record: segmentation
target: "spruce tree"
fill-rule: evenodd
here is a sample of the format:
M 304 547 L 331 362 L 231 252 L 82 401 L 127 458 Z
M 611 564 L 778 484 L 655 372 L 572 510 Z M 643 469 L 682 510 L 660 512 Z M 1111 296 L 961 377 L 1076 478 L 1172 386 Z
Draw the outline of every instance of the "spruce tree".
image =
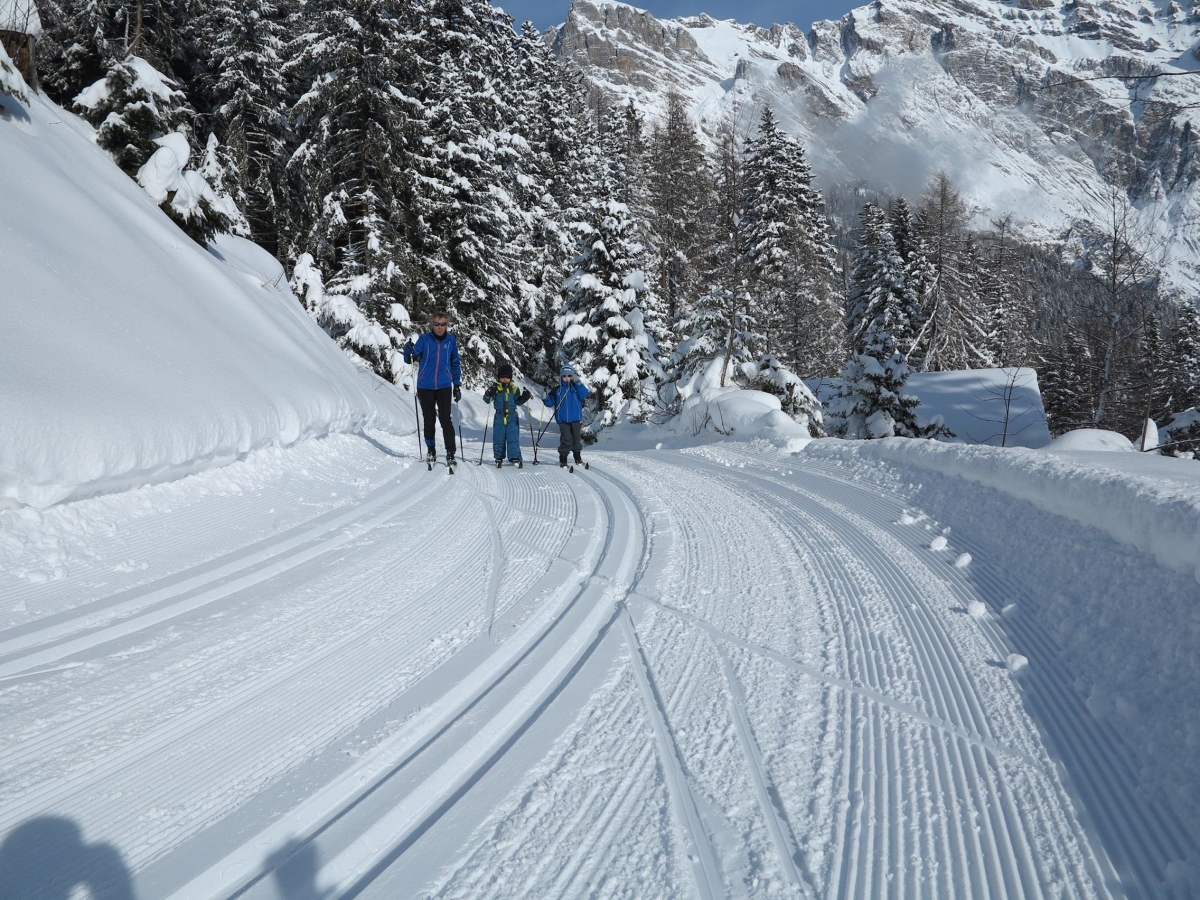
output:
M 284 60 L 287 35 L 282 16 L 273 0 L 211 0 L 198 19 L 197 28 L 205 54 L 204 94 L 213 129 L 224 146 L 232 179 L 229 189 L 249 223 L 252 239 L 273 253 L 279 252 L 279 208 L 284 201 L 280 188 L 284 175 L 284 139 L 286 111 L 289 104 L 288 89 L 284 73 Z
M 837 258 L 829 239 L 821 196 L 812 186 L 813 175 L 801 147 L 780 131 L 770 108 L 766 107 L 760 120 L 758 133 L 749 145 L 745 167 L 744 205 L 747 219 L 745 251 L 754 293 L 763 308 L 758 317 L 764 328 L 767 351 L 776 355 L 790 367 L 811 374 L 822 374 L 842 354 L 841 320 L 832 297 L 831 280 L 838 272 Z
M 663 373 L 652 338 L 645 330 L 642 310 L 650 287 L 638 259 L 641 248 L 631 237 L 632 221 L 628 207 L 615 200 L 594 202 L 594 227 L 581 243 L 574 270 L 564 283 L 564 305 L 557 324 L 566 358 L 573 361 L 592 394 L 587 401 L 591 416 L 588 428 L 594 432 L 615 423 L 624 412 L 632 421 L 645 421 L 657 403 L 657 383 Z
M 918 232 L 928 246 L 931 278 L 924 301 L 923 326 L 916 339 L 917 352 L 921 357 L 923 371 L 939 371 L 985 367 L 992 363 L 987 347 L 986 315 L 981 307 L 975 275 L 978 261 L 976 247 L 966 230 L 968 217 L 965 205 L 946 173 L 938 173 L 925 194 L 918 222 Z
M 648 160 L 649 228 L 653 236 L 652 247 L 656 260 L 654 283 L 656 292 L 665 304 L 666 325 L 677 334 L 680 319 L 686 317 L 699 292 L 698 281 L 705 234 L 704 214 L 709 205 L 711 178 L 703 148 L 688 115 L 682 95 L 673 90 L 668 92 L 665 118 L 649 138 Z M 663 350 L 670 350 L 672 340 Z
M 1172 413 L 1200 407 L 1200 310 L 1195 303 L 1184 303 L 1180 308 L 1171 343 L 1171 370 L 1168 379 Z
M 858 349 L 844 369 L 838 393 L 831 404 L 829 425 L 838 433 L 849 438 L 869 439 L 898 436 L 903 437 L 933 437 L 952 434 L 937 421 L 924 428 L 918 425 L 914 412 L 920 400 L 904 391 L 909 370 L 892 337 L 878 318 L 871 321 L 862 336 Z
M 909 307 L 904 281 L 904 265 L 886 216 L 878 206 L 868 203 L 860 214 L 860 226 L 857 240 L 859 249 L 855 260 L 846 312 L 846 327 L 853 352 L 860 353 L 865 349 L 868 334 L 877 322 L 899 346 L 894 334 L 912 332 L 904 311 Z
M 403 92 L 414 76 L 410 8 L 404 0 L 326 0 L 312 10 L 311 32 L 295 41 L 293 67 L 303 75 L 309 86 L 293 111 L 293 126 L 303 139 L 289 162 L 293 202 L 302 207 L 295 253 L 310 252 L 331 296 L 346 298 L 359 309 L 370 327 L 353 331 L 347 345 L 382 377 L 395 381 L 402 326 L 408 325 L 407 278 L 411 263 L 402 229 L 405 168 L 405 131 L 415 106 Z

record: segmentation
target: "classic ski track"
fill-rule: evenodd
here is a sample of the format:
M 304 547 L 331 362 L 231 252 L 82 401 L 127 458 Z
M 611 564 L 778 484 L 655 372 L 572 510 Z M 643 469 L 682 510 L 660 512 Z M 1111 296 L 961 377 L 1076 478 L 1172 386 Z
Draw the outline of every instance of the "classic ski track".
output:
M 791 883 L 798 897 L 808 900 L 816 895 L 811 879 L 798 862 L 800 855 L 797 841 L 785 814 L 772 798 L 776 789 L 761 762 L 762 756 L 745 708 L 746 702 L 743 690 L 726 652 L 717 646 L 728 690 L 729 705 L 741 748 L 754 784 L 757 800 L 786 876 Z
M 48 781 L 5 806 L 4 819 L 16 821 L 74 797 L 72 812 L 86 821 L 103 822 L 102 832 L 138 831 L 136 824 L 145 807 L 129 804 L 116 816 L 105 806 L 113 790 L 128 782 L 125 792 L 136 794 L 136 784 L 170 784 L 169 798 L 163 803 L 205 812 L 189 816 L 186 830 L 176 835 L 175 844 L 228 812 L 230 802 L 237 804 L 240 790 L 227 784 L 226 760 L 255 759 L 254 768 L 241 767 L 241 782 L 261 785 L 284 773 L 287 759 L 263 758 L 252 749 L 269 744 L 268 735 L 295 730 L 282 724 L 297 717 L 319 725 L 302 729 L 313 747 L 325 746 L 362 716 L 335 713 L 346 707 L 340 678 L 323 685 L 300 706 L 282 705 L 266 715 L 258 714 L 233 741 L 223 742 L 221 752 L 191 768 L 186 786 L 169 776 L 178 766 L 169 747 L 186 745 L 215 721 L 225 721 L 279 688 L 299 681 L 306 673 L 317 673 L 325 663 L 335 662 L 369 633 L 374 643 L 374 652 L 356 654 L 355 680 L 365 671 L 387 669 L 396 655 L 396 643 L 385 639 L 389 631 L 384 623 L 374 622 L 365 629 L 354 630 L 315 654 L 297 660 L 262 677 L 249 678 L 234 689 L 188 714 L 172 718 L 108 755 L 76 776 Z M 119 705 L 70 722 L 66 727 L 48 732 L 39 740 L 23 742 L 7 760 L 38 754 L 46 745 L 71 745 L 94 726 L 95 720 L 146 705 L 154 695 L 178 694 L 224 664 L 221 658 L 211 658 L 182 672 L 182 678 L 166 679 L 129 697 Z M 261 636 L 242 649 L 247 652 L 312 627 L 307 616 L 291 621 L 286 629 Z M 131 866 L 140 867 L 168 848 L 153 846 L 128 853 Z M 373 577 L 372 582 L 387 582 L 390 573 L 402 574 L 409 560 L 404 556 Z M 453 506 L 439 526 L 428 533 L 432 543 L 454 526 Z M 432 630 L 439 635 L 458 620 L 456 610 L 448 609 Z M 404 611 L 398 610 L 388 620 L 403 645 Z M 216 802 L 210 791 L 214 784 L 225 784 L 226 802 Z M 313 708 L 314 697 L 324 695 L 325 712 Z M 365 587 L 361 581 L 346 591 L 348 595 Z
M 98 531 L 85 520 L 86 553 L 66 559 L 71 578 L 35 584 L 20 581 L 0 585 L 0 592 L 42 612 L 41 618 L 71 618 L 76 604 L 90 602 L 101 592 L 107 597 L 143 589 L 280 536 L 278 521 L 290 513 L 294 520 L 285 527 L 290 532 L 363 502 L 395 480 L 394 461 L 380 462 L 377 451 L 351 452 L 342 447 L 330 456 L 329 468 L 316 472 L 299 496 L 290 480 L 274 475 L 254 478 L 249 486 L 211 490 L 190 497 L 186 506 L 151 509 L 114 528 L 111 520 Z M 329 489 L 345 490 L 345 481 L 370 486 L 358 497 L 349 496 L 331 508 L 328 503 Z M 147 571 L 113 572 L 110 561 L 132 558 L 149 562 L 152 568 Z M 185 560 L 179 569 L 160 575 L 147 574 L 160 563 Z M 0 633 L 21 633 L 27 622 L 13 622 L 0 626 Z M 220 521 L 229 526 L 212 535 L 211 521 Z M 317 467 L 317 460 L 304 460 L 305 470 Z M 314 517 L 304 517 L 309 508 L 320 509 Z M 196 542 L 196 534 L 205 534 L 205 542 Z M 244 503 L 247 496 L 255 499 L 252 505 Z
M 981 626 L 1001 656 L 1014 648 L 1031 659 L 1029 679 L 1042 689 L 1031 702 L 1044 703 L 1047 715 L 1064 731 L 1061 736 L 1046 734 L 1047 741 L 1063 761 L 1075 793 L 1086 786 L 1085 811 L 1095 825 L 1114 864 L 1121 872 L 1124 886 L 1131 896 L 1164 897 L 1181 896 L 1165 885 L 1168 864 L 1176 860 L 1194 859 L 1200 852 L 1200 846 L 1190 830 L 1167 805 L 1147 802 L 1133 773 L 1135 757 L 1118 732 L 1091 717 L 1080 697 L 1056 663 L 1060 655 L 1056 642 L 1037 624 L 1035 616 L 1020 615 L 1009 618 L 984 620 Z M 1002 588 L 1011 600 L 1034 610 L 1038 605 L 1025 582 L 1007 578 L 988 563 L 987 548 L 955 536 L 955 543 L 973 554 L 972 576 L 995 588 Z M 818 468 L 816 475 L 864 491 L 863 487 L 847 481 L 839 471 Z M 954 569 L 946 576 L 956 580 L 961 594 L 974 596 L 966 574 Z M 998 618 L 1001 612 L 992 606 L 992 614 Z
M 715 649 L 719 678 L 724 677 L 728 690 L 724 693 L 731 725 L 736 736 L 750 800 L 758 805 L 766 843 L 776 855 L 781 878 L 789 885 L 788 895 L 815 896 L 811 878 L 798 862 L 798 845 L 786 816 L 772 799 L 772 777 L 765 771 L 745 706 L 745 697 L 727 656 L 714 640 L 716 633 L 733 638 L 696 616 L 679 611 L 637 592 L 630 598 L 651 603 L 670 613 L 678 613 L 686 624 L 699 625 Z M 689 661 L 674 680 L 673 693 L 667 703 L 657 701 L 658 690 L 653 683 L 643 686 L 643 693 L 649 696 L 661 710 L 663 733 L 657 742 L 666 747 L 659 753 L 669 757 L 680 752 L 670 729 L 668 710 L 678 712 L 690 703 L 691 696 L 700 686 L 700 654 L 684 654 Z M 727 546 L 713 540 L 716 528 L 693 530 L 691 520 L 666 513 L 674 532 L 680 536 L 686 559 L 680 583 L 682 590 L 686 590 L 687 573 L 696 570 L 695 558 L 744 558 L 743 554 L 729 554 Z M 677 817 L 686 815 L 691 793 L 681 792 L 680 798 L 673 804 Z M 627 461 L 624 465 L 625 470 L 643 472 L 646 466 Z M 652 481 L 657 488 L 665 483 L 661 471 Z M 638 642 L 638 653 L 649 672 L 649 663 Z M 636 642 L 636 632 L 630 619 L 628 626 Z M 739 532 L 726 528 L 726 539 Z M 698 816 L 693 830 L 704 827 Z M 707 611 L 711 615 L 716 610 L 710 602 Z M 737 568 L 728 566 L 718 568 L 735 572 Z
M 948 720 L 952 733 L 940 732 L 941 758 L 951 763 L 928 767 L 938 778 L 938 794 L 948 798 L 951 809 L 968 802 L 973 817 L 986 816 L 989 824 L 984 829 L 966 828 L 953 816 L 952 849 L 942 839 L 943 859 L 953 867 L 964 858 L 978 859 L 984 866 L 956 867 L 946 887 L 959 894 L 966 888 L 974 896 L 1042 896 L 1024 815 L 1014 808 L 1008 786 L 996 776 L 989 762 L 995 740 L 980 697 L 959 663 L 952 644 L 928 611 L 927 599 L 898 565 L 877 546 L 882 532 L 825 497 L 800 490 L 791 483 L 768 480 L 740 469 L 699 461 L 690 467 L 704 469 L 747 483 L 747 498 L 769 513 L 811 533 L 813 525 L 822 525 L 844 546 L 871 563 L 871 571 L 881 577 L 921 665 L 923 697 L 934 716 Z M 904 835 L 899 827 L 878 827 L 903 813 L 903 797 L 915 796 L 912 784 L 904 791 L 888 777 L 891 762 L 907 752 L 898 740 L 893 722 L 868 713 L 863 727 L 848 729 L 844 769 L 852 804 L 841 846 L 834 851 L 835 865 L 842 865 L 839 896 L 896 895 L 904 885 L 881 880 L 889 859 L 900 860 Z M 878 690 L 881 674 L 872 663 L 881 648 L 876 644 L 861 656 L 866 662 L 860 677 Z M 782 490 L 806 501 L 804 510 L 779 503 Z M 859 635 L 845 634 L 846 647 L 862 646 L 863 621 L 857 620 Z M 960 729 L 981 739 L 963 746 L 952 734 Z M 864 762 L 870 762 L 881 778 L 862 780 Z M 1103 882 L 1093 861 L 1088 874 L 1101 891 Z M 866 698 L 851 697 L 851 714 Z M 870 830 L 862 828 L 864 815 L 876 824 Z M 877 830 L 885 843 L 875 853 Z M 898 776 L 903 780 L 911 778 L 902 767 Z M 878 869 L 871 864 L 878 858 L 884 862 Z M 1088 846 L 1081 832 L 1075 837 Z M 846 518 L 859 519 L 853 526 Z
M 333 824 L 363 796 L 376 790 L 419 753 L 437 753 L 437 740 L 481 700 L 498 687 L 506 689 L 507 679 L 538 645 L 550 645 L 598 571 L 607 564 L 617 566 L 615 584 L 630 582 L 632 549 L 616 552 L 617 531 L 607 499 L 593 484 L 589 492 L 602 499 L 597 508 L 607 512 L 603 541 L 589 569 L 564 589 L 571 595 L 551 607 L 548 621 L 538 621 L 501 644 L 489 659 L 466 677 L 437 704 L 422 713 L 358 765 L 173 894 L 172 899 L 236 896 L 249 878 L 262 878 L 261 861 L 272 845 L 279 845 L 297 832 L 313 836 Z M 494 762 L 497 753 L 533 719 L 570 675 L 579 659 L 599 641 L 613 620 L 611 608 L 618 602 L 617 590 L 609 588 L 610 600 L 594 609 L 575 630 L 561 639 L 562 648 L 542 667 L 529 675 L 524 684 L 513 686 L 514 695 L 488 722 L 478 723 L 472 735 L 437 771 L 393 804 L 385 817 L 370 824 L 344 852 L 322 866 L 319 876 L 332 892 L 356 893 L 394 861 L 394 849 L 425 828 Z
M 820 516 L 846 547 L 854 548 L 861 558 L 872 560 L 871 571 L 887 575 L 888 594 L 905 623 L 907 635 L 922 657 L 927 701 L 942 716 L 991 742 L 995 737 L 973 679 L 969 678 L 948 636 L 929 609 L 929 597 L 883 553 L 882 531 L 827 498 L 791 485 L 769 482 L 774 488 L 785 487 L 829 514 Z M 1034 857 L 1024 817 L 1005 804 L 988 760 L 980 757 L 978 745 L 963 747 L 943 735 L 939 739 L 951 764 L 949 772 L 939 766 L 943 786 L 957 804 L 967 802 L 973 820 L 986 816 L 990 821 L 989 827 L 960 829 L 958 841 L 966 859 L 980 860 L 984 868 L 969 866 L 964 875 L 970 880 L 972 895 L 986 897 L 994 891 L 1001 897 L 1041 896 L 1040 879 L 1024 868 Z M 866 741 L 873 749 L 877 771 L 888 772 L 880 757 L 880 743 L 873 732 Z M 881 806 L 876 779 L 867 784 L 868 800 Z M 1105 883 L 1094 868 L 1089 880 L 1099 887 Z M 761 483 L 768 480 L 746 472 L 741 476 Z M 869 840 L 867 850 L 859 859 L 874 859 Z M 873 730 L 880 726 L 873 716 L 869 718 Z M 1088 847 L 1082 831 L 1075 838 Z
M 95 729 L 97 725 L 123 711 L 145 706 L 151 698 L 171 692 L 211 677 L 213 670 L 223 666 L 223 661 L 218 657 L 213 657 L 200 664 L 189 666 L 180 678 L 161 681 L 151 686 L 127 693 L 118 701 L 92 713 L 74 719 L 60 727 L 41 730 L 37 737 L 21 741 L 19 745 L 6 751 L 5 761 L 9 766 L 27 757 L 34 757 L 43 753 L 46 748 L 71 742 Z M 279 640 L 280 632 L 276 631 L 253 639 L 239 648 L 244 651 L 266 646 Z M 309 626 L 310 616 L 294 619 L 287 627 L 288 632 L 300 632 Z M 449 518 L 435 530 L 434 535 L 449 527 Z M 406 557 L 397 561 L 397 568 L 404 565 Z M 385 573 L 379 573 L 373 580 L 380 580 Z M 404 509 L 396 509 L 396 515 L 400 514 Z
M 410 490 L 412 480 L 399 475 L 366 501 L 304 526 L 288 537 L 271 539 L 168 577 L 166 586 L 146 585 L 72 609 L 71 616 L 6 639 L 0 631 L 0 678 L 21 674 L 164 622 L 283 573 L 344 544 L 412 507 L 436 486 L 423 484 L 396 505 L 390 503 Z
M 1055 733 L 1049 733 L 1045 723 L 1039 727 L 1047 742 L 1064 764 L 1068 790 L 1083 803 L 1081 811 L 1099 838 L 1113 865 L 1121 872 L 1122 887 L 1132 896 L 1184 897 L 1166 884 L 1168 866 L 1174 861 L 1194 859 L 1200 851 L 1200 843 L 1166 803 L 1154 803 L 1145 798 L 1133 773 L 1135 757 L 1118 732 L 1091 717 L 1068 677 L 1056 664 L 1060 653 L 1054 640 L 1036 624 L 1036 617 L 1003 618 L 1004 628 L 999 627 L 999 610 L 992 608 L 994 619 L 982 621 L 980 627 L 1002 657 L 1014 647 L 1031 659 L 1031 671 L 1023 678 L 1042 689 L 1026 701 L 1045 706 L 1044 720 L 1053 721 Z M 972 576 L 1033 609 L 1038 605 L 1027 585 L 997 571 L 987 563 L 987 548 L 956 536 L 955 543 L 973 553 Z M 845 478 L 835 467 L 813 467 L 813 474 L 852 489 L 866 501 L 870 490 Z M 949 579 L 961 597 L 976 598 L 966 574 L 949 566 L 940 576 Z M 1095 865 L 1113 880 L 1117 878 L 1107 859 L 1100 857 Z M 894 502 L 898 515 L 904 505 Z
M 406 850 L 407 842 L 441 816 L 447 802 L 453 802 L 481 776 L 528 725 L 573 674 L 580 660 L 602 640 L 624 606 L 625 597 L 635 586 L 648 554 L 647 530 L 643 529 L 637 504 L 620 491 L 616 492 L 634 513 L 621 520 L 640 527 L 618 530 L 618 518 L 610 492 L 599 489 L 591 478 L 584 478 L 604 506 L 606 514 L 604 547 L 593 573 L 572 601 L 571 606 L 589 590 L 589 582 L 607 582 L 609 586 L 581 623 L 559 641 L 559 648 L 550 660 L 528 677 L 511 698 L 434 772 L 359 836 L 353 844 L 321 868 L 317 879 L 333 893 L 355 896 Z M 544 634 L 547 638 L 564 622 L 565 610 Z M 599 573 L 606 563 L 616 564 L 613 574 Z M 625 546 L 613 552 L 620 539 Z
M 724 883 L 719 863 L 709 841 L 669 719 L 660 693 L 654 683 L 650 665 L 639 639 L 628 607 L 623 605 L 620 615 L 620 625 L 632 658 L 631 662 L 645 710 L 651 723 L 654 739 L 676 822 L 684 834 L 684 849 L 688 856 L 697 896 L 703 900 L 716 900 L 724 895 Z

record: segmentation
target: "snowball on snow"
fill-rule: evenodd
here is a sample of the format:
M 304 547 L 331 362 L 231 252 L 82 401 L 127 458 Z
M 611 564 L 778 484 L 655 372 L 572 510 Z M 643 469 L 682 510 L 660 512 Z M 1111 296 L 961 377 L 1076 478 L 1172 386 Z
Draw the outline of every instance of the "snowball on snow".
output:
M 988 611 L 987 606 L 981 601 L 977 600 L 973 600 L 968 603 L 967 609 L 969 613 L 973 618 L 980 619 L 987 617 Z
M 1009 672 L 1016 674 L 1021 672 L 1027 668 L 1029 664 L 1028 660 L 1024 655 L 1013 653 L 1006 656 L 1006 667 Z
M 946 548 L 948 543 L 945 537 L 939 535 L 932 540 L 929 546 L 931 550 L 938 551 L 944 550 Z
M 966 568 L 972 561 L 971 553 L 963 552 L 956 558 L 954 565 L 959 568 Z

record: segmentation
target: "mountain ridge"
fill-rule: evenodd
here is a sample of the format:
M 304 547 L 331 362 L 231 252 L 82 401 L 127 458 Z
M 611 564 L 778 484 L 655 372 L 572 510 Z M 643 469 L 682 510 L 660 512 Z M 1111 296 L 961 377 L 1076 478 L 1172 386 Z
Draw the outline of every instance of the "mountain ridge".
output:
M 662 113 L 669 88 L 683 93 L 694 120 L 710 138 L 724 121 L 749 134 L 763 104 L 771 104 L 784 128 L 804 141 L 823 184 L 863 184 L 914 197 L 936 170 L 951 173 L 980 222 L 1011 212 L 1026 238 L 1062 245 L 1069 257 L 1081 255 L 1102 221 L 1115 187 L 1129 199 L 1146 250 L 1161 266 L 1166 284 L 1185 293 L 1200 290 L 1200 247 L 1193 224 L 1200 218 L 1200 163 L 1195 134 L 1200 77 L 1171 77 L 1148 81 L 1111 77 L 1197 70 L 1197 3 L 1088 2 L 1084 0 L 933 0 L 880 0 L 804 29 L 790 23 L 766 27 L 699 15 L 666 20 L 622 3 L 574 0 L 563 24 L 544 33 L 558 57 L 580 67 L 596 99 L 631 100 L 652 120 Z

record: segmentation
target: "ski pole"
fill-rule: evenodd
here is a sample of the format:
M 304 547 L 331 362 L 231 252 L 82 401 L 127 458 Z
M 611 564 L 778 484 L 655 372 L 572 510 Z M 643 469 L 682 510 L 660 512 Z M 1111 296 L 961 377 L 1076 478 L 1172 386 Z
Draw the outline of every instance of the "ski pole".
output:
M 415 417 L 414 436 L 418 443 L 418 449 L 417 460 L 422 459 L 423 455 L 421 451 L 421 418 L 417 394 L 417 364 L 415 358 L 411 365 L 412 386 L 414 401 L 414 411 Z
M 531 436 L 531 445 L 533 444 L 534 438 L 533 425 L 531 411 L 527 409 L 527 419 Z M 534 464 L 537 465 L 537 452 L 536 445 L 533 449 L 534 455 Z
M 485 425 L 481 447 L 480 458 L 477 465 L 482 465 L 483 457 L 485 450 L 489 423 L 485 418 Z

